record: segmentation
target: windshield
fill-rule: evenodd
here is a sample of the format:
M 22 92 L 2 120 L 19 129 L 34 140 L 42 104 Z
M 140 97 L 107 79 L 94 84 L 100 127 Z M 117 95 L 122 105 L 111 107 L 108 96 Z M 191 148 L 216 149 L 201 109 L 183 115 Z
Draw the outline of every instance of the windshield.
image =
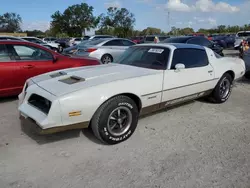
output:
M 236 35 L 238 35 L 238 37 L 246 37 L 250 36 L 250 32 L 240 32 Z
M 87 45 L 91 45 L 92 46 L 97 45 L 105 41 L 107 41 L 107 39 L 94 39 L 96 40 L 92 40 L 87 43 Z
M 33 38 L 23 38 L 23 39 L 28 41 L 31 42 L 39 44 L 46 44 L 46 43 L 40 40 Z
M 151 36 L 150 37 L 146 37 L 145 41 L 154 41 L 155 37 Z
M 164 43 L 186 43 L 186 41 L 190 38 L 182 37 L 175 37 L 171 38 L 168 38 L 161 42 Z
M 162 41 L 168 38 L 170 37 L 168 37 L 164 36 L 166 37 L 162 36 L 164 37 L 159 37 L 159 40 Z
M 131 47 L 124 52 L 124 53 L 117 62 L 117 63 L 127 65 L 145 68 L 163 70 L 167 67 L 166 66 L 168 59 L 170 49 L 166 48 L 153 46 L 134 46 L 136 47 Z
M 80 47 L 84 46 L 91 41 L 87 40 L 85 40 L 83 41 L 77 45 L 76 46 Z

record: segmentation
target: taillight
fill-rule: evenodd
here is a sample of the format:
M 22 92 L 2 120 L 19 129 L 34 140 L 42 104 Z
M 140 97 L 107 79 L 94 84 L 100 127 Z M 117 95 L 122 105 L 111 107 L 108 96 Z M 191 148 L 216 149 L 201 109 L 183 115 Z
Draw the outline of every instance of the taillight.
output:
M 84 51 L 91 53 L 92 52 L 93 52 L 97 50 L 96 48 L 89 48 Z

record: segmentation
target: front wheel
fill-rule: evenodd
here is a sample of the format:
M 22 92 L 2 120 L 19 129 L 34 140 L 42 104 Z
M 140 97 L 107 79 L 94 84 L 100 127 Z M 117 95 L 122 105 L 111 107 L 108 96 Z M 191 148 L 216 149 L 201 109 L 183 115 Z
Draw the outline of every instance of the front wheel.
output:
M 97 111 L 93 117 L 91 123 L 91 127 L 95 136 L 101 141 L 107 144 L 116 144 L 124 141 L 128 139 L 134 132 L 137 126 L 138 118 L 138 114 L 139 114 L 137 106 L 134 101 L 130 98 L 126 96 L 117 96 L 112 98 L 103 104 Z
M 233 79 L 231 75 L 227 73 L 221 77 L 221 78 L 214 89 L 211 95 L 211 100 L 216 103 L 223 103 L 227 101 L 231 94 L 232 88 Z

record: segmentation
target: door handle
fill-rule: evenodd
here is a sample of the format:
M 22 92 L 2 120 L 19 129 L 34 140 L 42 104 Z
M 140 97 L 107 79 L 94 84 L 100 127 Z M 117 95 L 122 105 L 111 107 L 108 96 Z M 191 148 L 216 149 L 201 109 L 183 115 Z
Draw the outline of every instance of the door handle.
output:
M 35 67 L 32 65 L 25 65 L 27 66 L 23 66 L 23 68 L 30 69 Z

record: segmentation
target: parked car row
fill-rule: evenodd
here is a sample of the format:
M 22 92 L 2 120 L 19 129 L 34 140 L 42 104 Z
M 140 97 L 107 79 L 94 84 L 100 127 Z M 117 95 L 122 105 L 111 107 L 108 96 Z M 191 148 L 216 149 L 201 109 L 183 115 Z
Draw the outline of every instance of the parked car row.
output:
M 116 61 L 119 56 L 125 52 L 127 48 L 136 44 L 133 41 L 121 38 L 106 38 L 95 40 L 89 41 L 85 41 L 75 46 L 67 48 L 62 52 L 65 54 L 78 56 L 93 57 L 98 59 L 104 64 L 114 62 Z M 188 36 L 184 37 L 174 37 L 172 38 L 162 37 L 160 43 L 180 43 L 195 44 L 205 46 L 212 49 L 214 51 L 219 55 L 224 56 L 223 52 L 223 48 L 203 37 L 199 37 Z M 144 43 L 153 43 L 150 39 L 154 40 L 154 36 L 149 36 L 151 37 L 146 37 L 147 42 Z

